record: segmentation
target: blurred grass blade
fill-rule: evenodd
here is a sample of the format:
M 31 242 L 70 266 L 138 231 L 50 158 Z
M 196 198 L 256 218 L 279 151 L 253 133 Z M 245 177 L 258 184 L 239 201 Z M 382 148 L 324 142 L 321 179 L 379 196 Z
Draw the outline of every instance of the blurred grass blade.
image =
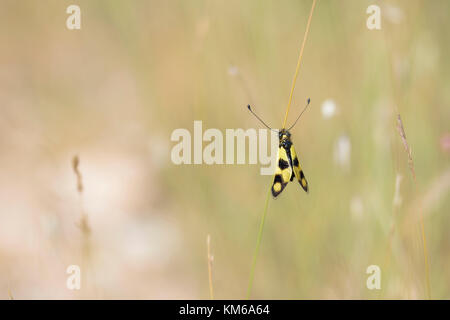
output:
M 264 209 L 259 229 L 255 251 L 254 253 L 252 265 L 250 273 L 249 283 L 247 293 L 247 299 L 251 298 L 250 297 L 251 292 L 253 284 L 255 267 L 262 237 L 268 206 L 269 201 L 271 192 L 270 188 L 265 202 L 265 204 Z

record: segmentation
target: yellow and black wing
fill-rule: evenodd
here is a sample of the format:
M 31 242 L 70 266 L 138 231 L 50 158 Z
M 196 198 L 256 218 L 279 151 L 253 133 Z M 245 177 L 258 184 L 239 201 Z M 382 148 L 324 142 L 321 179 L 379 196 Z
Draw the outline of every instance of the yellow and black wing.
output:
M 283 190 L 289 181 L 292 175 L 292 170 L 288 156 L 287 152 L 284 148 L 280 146 L 278 152 L 278 165 L 275 172 L 273 184 L 271 189 L 273 197 L 277 197 Z
M 308 184 L 300 165 L 298 158 L 293 145 L 291 145 L 290 149 L 290 153 L 292 161 L 292 167 L 293 173 L 299 182 L 303 189 L 307 192 L 308 192 Z M 292 180 L 294 176 L 292 176 L 291 179 Z

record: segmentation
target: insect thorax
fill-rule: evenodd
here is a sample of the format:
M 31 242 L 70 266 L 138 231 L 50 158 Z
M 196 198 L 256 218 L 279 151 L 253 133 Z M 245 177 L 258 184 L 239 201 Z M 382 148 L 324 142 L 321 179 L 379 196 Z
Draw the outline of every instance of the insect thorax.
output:
M 286 149 L 287 150 L 289 150 L 292 144 L 289 131 L 285 129 L 280 129 L 279 132 L 279 147 L 282 147 Z

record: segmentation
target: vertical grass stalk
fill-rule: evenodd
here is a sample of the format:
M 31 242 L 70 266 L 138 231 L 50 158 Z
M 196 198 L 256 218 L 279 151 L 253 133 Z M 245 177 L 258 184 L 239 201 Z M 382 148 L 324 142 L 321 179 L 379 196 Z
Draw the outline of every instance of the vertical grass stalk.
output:
M 309 31 L 316 2 L 316 0 L 313 0 L 312 6 L 309 15 L 305 32 L 300 51 L 294 76 L 292 83 L 290 94 L 288 102 L 282 128 L 285 128 L 287 119 L 289 112 L 295 87 L 296 81 L 298 77 L 299 72 L 303 55 L 305 45 Z M 270 197 L 271 192 L 270 188 L 265 203 L 264 210 L 261 221 L 257 238 L 257 241 L 250 273 L 249 283 L 247 293 L 247 299 L 251 298 L 250 297 L 251 291 L 253 284 L 255 268 L 263 232 L 265 220 L 267 213 L 268 205 Z
M 271 190 L 269 189 L 265 203 L 264 209 L 258 233 L 256 245 L 253 258 L 249 281 L 247 293 L 247 299 L 251 298 L 250 297 L 251 292 L 253 284 L 254 277 L 254 273 L 257 259 L 261 242 L 264 226 L 267 213 L 269 200 L 270 198 Z
M 296 82 L 299 72 L 303 55 L 303 53 L 305 45 L 309 31 L 313 13 L 315 7 L 316 1 L 317 0 L 313 0 L 313 2 L 309 16 L 304 36 L 299 55 L 297 63 L 296 69 L 292 83 L 291 90 L 285 115 L 282 128 L 285 128 L 292 100 L 294 90 Z

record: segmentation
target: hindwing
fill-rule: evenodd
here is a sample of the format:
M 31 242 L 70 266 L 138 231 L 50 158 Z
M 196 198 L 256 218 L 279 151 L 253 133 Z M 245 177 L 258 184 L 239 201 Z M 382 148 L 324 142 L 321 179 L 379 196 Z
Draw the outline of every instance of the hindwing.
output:
M 307 193 L 308 191 L 308 184 L 300 165 L 298 158 L 293 145 L 291 145 L 290 150 L 290 154 L 292 161 L 292 167 L 293 175 L 291 178 L 292 181 L 294 174 L 297 179 L 302 187 Z

